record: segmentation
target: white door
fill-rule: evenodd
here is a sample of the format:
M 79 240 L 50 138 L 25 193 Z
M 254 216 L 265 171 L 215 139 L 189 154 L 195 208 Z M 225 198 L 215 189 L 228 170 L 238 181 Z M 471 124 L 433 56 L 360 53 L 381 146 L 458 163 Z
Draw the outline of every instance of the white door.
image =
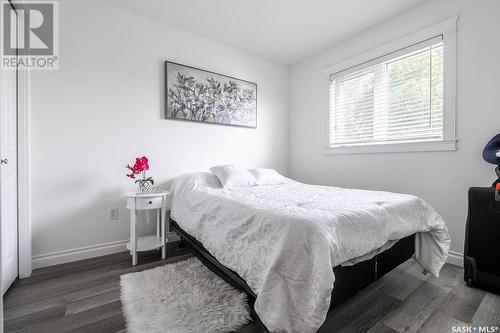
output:
M 0 158 L 1 162 L 0 167 L 0 190 L 1 252 L 1 263 L 2 267 L 1 286 L 3 295 L 18 275 L 18 229 L 17 206 L 17 72 L 14 70 L 0 70 Z

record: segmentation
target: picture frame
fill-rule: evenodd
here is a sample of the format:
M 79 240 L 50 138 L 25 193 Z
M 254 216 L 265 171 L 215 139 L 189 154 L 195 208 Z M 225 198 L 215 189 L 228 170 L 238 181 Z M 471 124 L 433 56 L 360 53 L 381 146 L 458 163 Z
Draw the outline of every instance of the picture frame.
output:
M 189 121 L 250 128 L 257 128 L 257 84 L 253 82 L 199 68 L 170 61 L 165 61 L 165 119 Z

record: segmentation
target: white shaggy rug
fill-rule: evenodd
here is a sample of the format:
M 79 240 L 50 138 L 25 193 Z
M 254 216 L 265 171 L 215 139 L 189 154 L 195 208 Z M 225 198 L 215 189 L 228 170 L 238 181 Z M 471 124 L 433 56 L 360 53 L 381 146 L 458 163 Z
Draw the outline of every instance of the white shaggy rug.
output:
M 128 333 L 159 332 L 177 333 L 186 332 L 232 332 L 242 327 L 251 320 L 246 294 L 235 289 L 207 268 L 196 258 L 190 258 L 184 261 L 140 272 L 126 274 L 121 276 L 121 297 Z

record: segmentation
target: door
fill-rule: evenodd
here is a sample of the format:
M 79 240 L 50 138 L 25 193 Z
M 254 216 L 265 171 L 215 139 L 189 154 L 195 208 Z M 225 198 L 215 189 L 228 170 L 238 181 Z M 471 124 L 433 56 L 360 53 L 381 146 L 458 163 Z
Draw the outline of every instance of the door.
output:
M 17 71 L 13 70 L 0 70 L 0 178 L 0 197 L 1 257 L 2 273 L 1 280 L 2 296 L 18 275 L 18 234 L 17 199 Z

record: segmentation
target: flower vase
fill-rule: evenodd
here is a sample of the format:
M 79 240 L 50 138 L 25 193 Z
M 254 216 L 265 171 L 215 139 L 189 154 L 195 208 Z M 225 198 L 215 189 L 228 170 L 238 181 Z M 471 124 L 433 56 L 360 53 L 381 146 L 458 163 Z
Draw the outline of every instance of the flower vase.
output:
M 141 179 L 137 181 L 138 187 L 137 193 L 146 193 L 151 192 L 152 187 L 152 183 L 148 180 L 144 179 Z

